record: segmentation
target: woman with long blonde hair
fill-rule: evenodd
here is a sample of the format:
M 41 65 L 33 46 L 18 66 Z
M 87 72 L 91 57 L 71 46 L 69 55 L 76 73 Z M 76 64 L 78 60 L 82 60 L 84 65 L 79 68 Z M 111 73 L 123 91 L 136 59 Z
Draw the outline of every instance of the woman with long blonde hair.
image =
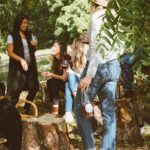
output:
M 78 84 L 83 70 L 86 62 L 86 58 L 85 56 L 87 52 L 88 47 L 87 44 L 83 43 L 81 39 L 82 38 L 75 38 L 73 42 L 71 47 L 72 49 L 72 65 L 68 70 L 68 81 L 67 81 L 65 86 L 66 102 L 66 112 L 64 116 L 65 121 L 68 122 L 72 122 L 73 120 L 72 110 L 73 102 L 74 97 L 75 99 Z
M 87 52 L 87 48 L 85 47 L 87 47 L 81 40 L 81 38 L 78 38 L 74 39 L 72 46 L 72 66 L 74 67 L 72 67 L 78 77 L 80 78 L 82 72 L 86 62 L 86 58 L 85 56 Z

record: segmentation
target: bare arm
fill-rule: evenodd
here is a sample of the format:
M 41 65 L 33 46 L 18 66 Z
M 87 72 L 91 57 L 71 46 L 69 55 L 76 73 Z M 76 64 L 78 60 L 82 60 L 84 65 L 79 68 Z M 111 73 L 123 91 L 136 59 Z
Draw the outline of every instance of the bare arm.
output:
M 20 61 L 24 58 L 21 58 L 21 57 L 14 53 L 14 48 L 13 43 L 7 45 L 7 50 L 8 56 L 12 58 L 13 59 L 18 60 L 16 61 L 22 62 Z
M 66 70 L 63 70 L 63 75 L 59 75 L 48 72 L 44 72 L 43 71 L 42 76 L 47 78 L 50 77 L 54 78 L 59 80 L 66 81 L 68 77 L 67 72 Z
M 67 79 L 67 73 L 68 72 L 64 71 L 63 75 L 61 75 L 51 74 L 51 77 L 56 79 L 66 81 Z
M 26 61 L 21 57 L 14 53 L 14 48 L 13 43 L 9 44 L 8 43 L 7 48 L 8 56 L 17 61 L 20 62 L 23 69 L 23 70 L 27 71 L 28 70 L 28 66 Z

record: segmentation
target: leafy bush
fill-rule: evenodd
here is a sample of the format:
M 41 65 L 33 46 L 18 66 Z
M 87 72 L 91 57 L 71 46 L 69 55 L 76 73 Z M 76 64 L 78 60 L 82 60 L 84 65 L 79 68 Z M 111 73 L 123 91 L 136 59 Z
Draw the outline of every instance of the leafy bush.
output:
M 37 48 L 46 48 L 50 46 L 53 42 L 53 41 L 58 39 L 63 40 L 67 42 L 72 42 L 73 38 L 80 35 L 83 31 L 85 29 L 87 29 L 87 24 L 89 15 L 88 11 L 89 5 L 87 1 L 79 0 L 46 0 L 17 0 L 13 1 L 9 0 L 3 0 L 0 4 L 0 34 L 4 43 L 6 43 L 6 38 L 10 31 L 12 31 L 13 25 L 13 21 L 17 13 L 23 12 L 24 13 L 28 14 L 30 17 L 30 26 L 33 33 L 33 34 L 38 35 L 37 36 L 39 43 L 39 47 Z M 1 48 L 1 45 L 0 47 L 0 51 L 4 51 L 6 49 Z
M 117 41 L 118 45 L 120 42 L 124 42 L 124 47 L 125 51 L 131 52 L 136 51 L 138 47 L 143 47 L 144 51 L 140 58 L 140 60 L 135 64 L 134 68 L 136 68 L 139 72 L 141 69 L 141 65 L 150 66 L 150 15 L 150 2 L 146 0 L 110 0 L 107 9 L 105 19 L 108 21 L 103 25 L 103 29 L 107 35 L 107 36 L 104 37 L 106 41 L 112 48 Z

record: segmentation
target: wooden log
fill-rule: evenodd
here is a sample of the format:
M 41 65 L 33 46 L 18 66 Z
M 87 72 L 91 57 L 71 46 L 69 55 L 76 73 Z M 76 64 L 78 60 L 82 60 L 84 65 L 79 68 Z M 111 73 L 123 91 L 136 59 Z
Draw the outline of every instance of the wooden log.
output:
M 29 119 L 24 119 L 23 122 L 23 126 L 22 141 L 22 150 L 41 150 L 41 146 L 40 141 L 38 136 L 37 125 L 38 119 L 36 118 L 27 118 Z
M 143 112 L 144 106 L 142 102 L 141 101 L 137 101 L 130 99 L 121 99 L 116 102 L 116 107 L 117 125 L 117 142 L 125 145 L 132 144 L 136 144 L 134 143 L 139 142 L 143 143 L 143 139 L 141 135 L 140 129 L 143 121 Z
M 117 99 L 115 103 L 117 124 L 117 144 L 120 145 L 124 146 L 134 144 L 139 144 L 143 145 L 144 143 L 141 134 L 140 130 L 143 119 L 143 112 L 144 106 L 142 102 L 141 101 L 137 101 L 130 99 L 125 98 L 121 99 Z M 101 136 L 103 135 L 103 125 L 99 123 L 95 122 L 96 121 L 91 118 L 91 119 L 93 126 L 94 129 L 96 133 L 96 135 Z
M 23 137 L 22 146 L 22 150 L 63 150 L 69 150 L 73 149 L 69 142 L 69 140 L 67 134 L 67 130 L 65 122 L 63 118 L 59 118 L 58 116 L 50 114 L 46 114 L 38 118 L 32 118 L 23 120 Z

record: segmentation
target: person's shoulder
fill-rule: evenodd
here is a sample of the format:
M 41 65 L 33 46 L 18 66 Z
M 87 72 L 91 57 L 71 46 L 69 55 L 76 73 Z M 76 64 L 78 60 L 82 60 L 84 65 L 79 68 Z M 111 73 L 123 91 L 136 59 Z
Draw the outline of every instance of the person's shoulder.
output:
M 92 16 L 92 18 L 100 18 L 104 16 L 106 11 L 106 9 L 100 11 L 96 11 Z
M 10 34 L 8 34 L 7 38 L 12 38 L 14 37 Z
M 14 33 L 15 32 L 9 32 L 7 37 L 12 37 L 13 39 Z
M 9 44 L 13 43 L 13 35 L 11 34 L 10 33 L 7 37 L 7 43 Z
M 16 32 L 10 32 L 8 35 L 8 37 L 13 39 L 19 34 Z

